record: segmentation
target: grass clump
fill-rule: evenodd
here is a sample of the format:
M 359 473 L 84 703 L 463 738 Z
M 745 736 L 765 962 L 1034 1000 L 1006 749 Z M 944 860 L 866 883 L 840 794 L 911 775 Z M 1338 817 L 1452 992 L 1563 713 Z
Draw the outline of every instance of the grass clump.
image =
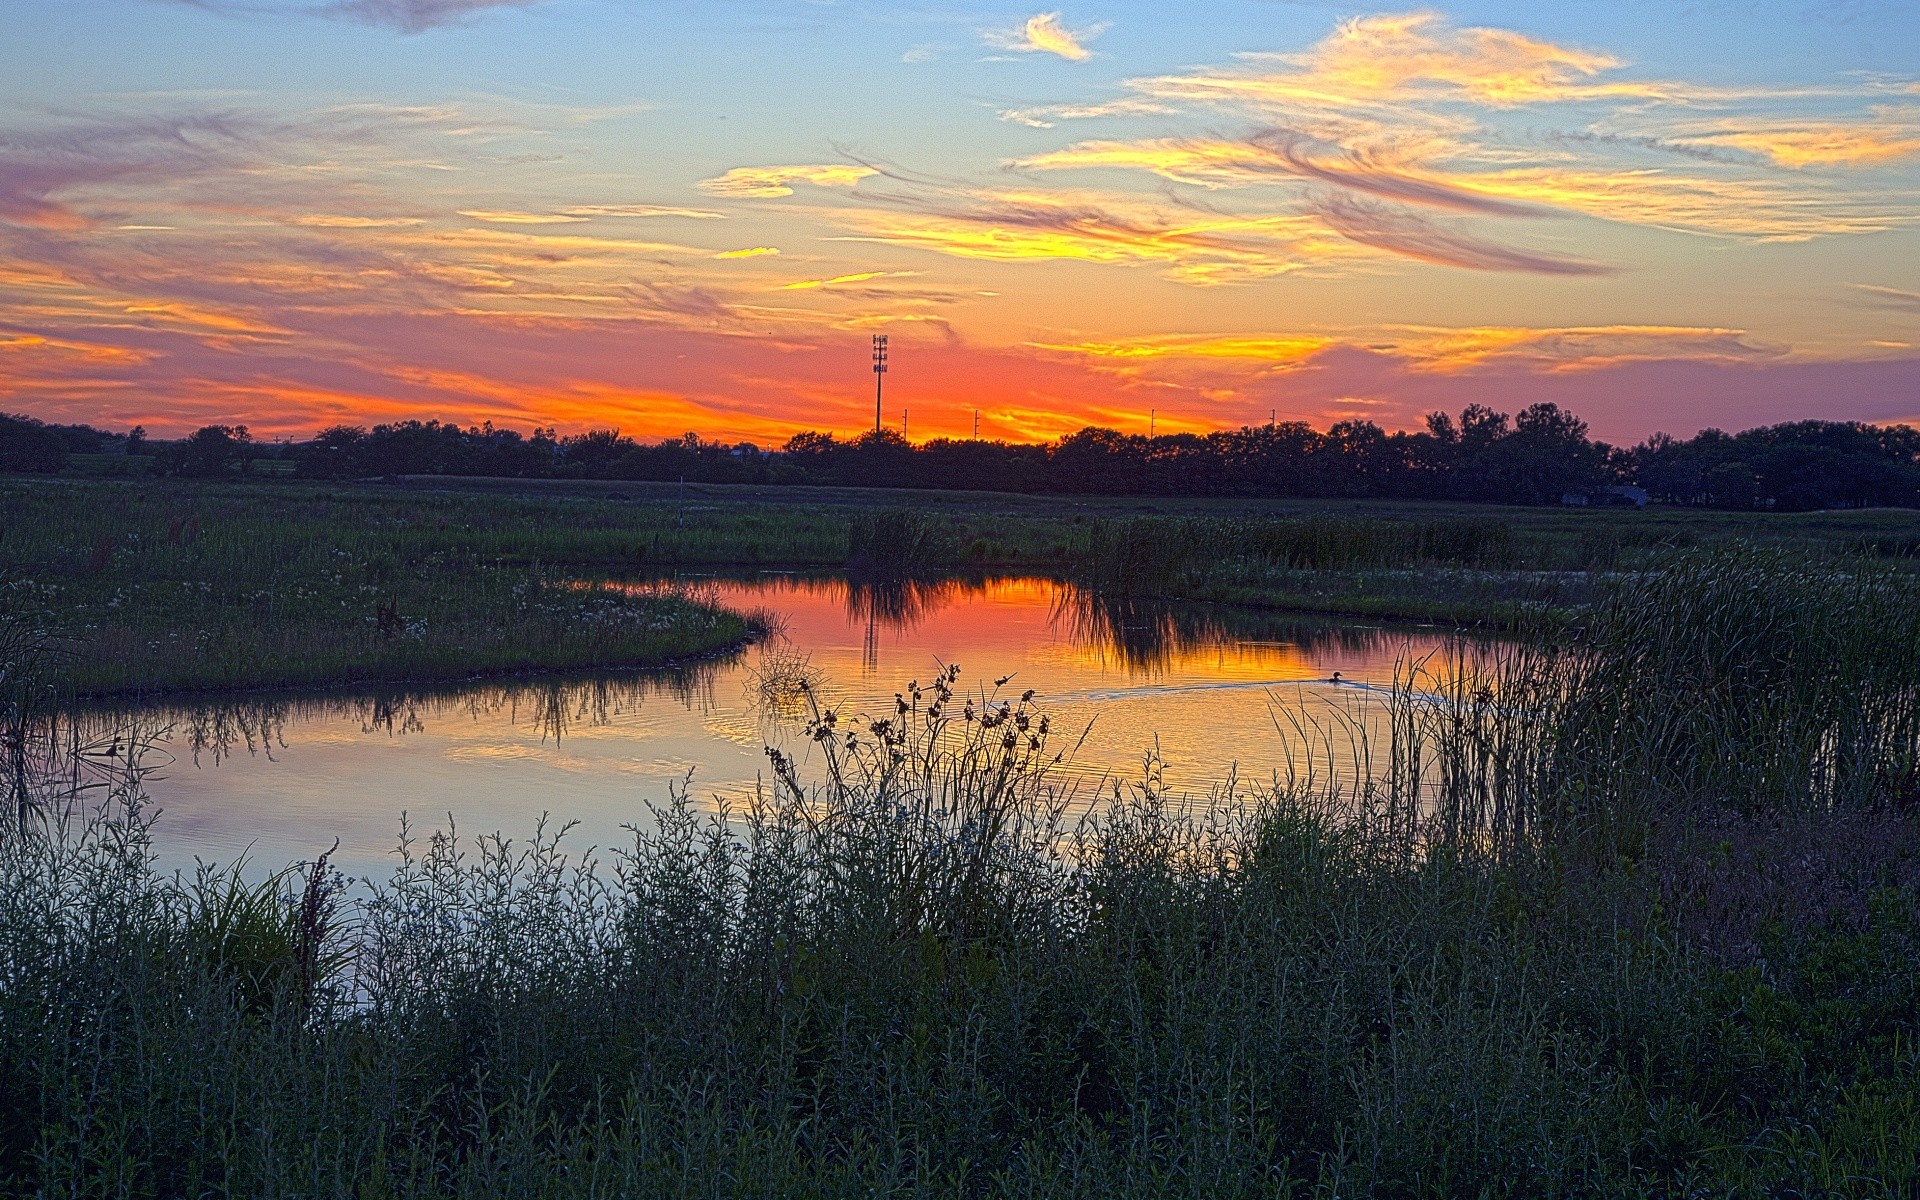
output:
M 1903 592 L 1865 609 L 1761 556 L 1694 563 L 1694 587 L 1636 580 L 1580 639 L 1489 662 L 1452 692 L 1401 692 L 1379 770 L 1366 779 L 1315 773 L 1183 799 L 1158 782 L 1076 794 L 1060 736 L 1032 696 L 967 690 L 951 668 L 876 713 L 851 713 L 810 692 L 798 751 L 770 756 L 769 785 L 737 810 L 702 811 L 679 790 L 605 867 L 567 853 L 559 830 L 526 841 L 408 834 L 394 874 L 342 897 L 318 937 L 324 969 L 303 985 L 290 937 L 236 935 L 206 916 L 233 893 L 156 877 L 133 790 L 111 817 L 64 830 L 34 822 L 0 847 L 0 1190 L 43 1194 L 1253 1196 L 1907 1195 L 1920 1181 L 1920 826 L 1898 782 L 1912 735 L 1883 696 L 1847 709 L 1830 679 L 1743 726 L 1729 716 L 1784 685 L 1736 629 L 1764 619 L 1778 660 L 1809 670 L 1912 613 Z M 1737 755 L 1802 726 L 1876 730 L 1783 770 L 1718 777 L 1634 751 L 1606 774 L 1600 760 L 1637 744 L 1703 746 L 1669 730 L 1701 697 L 1697 679 L 1725 686 L 1724 709 L 1686 737 L 1722 736 Z M 293 929 L 316 866 L 241 898 L 265 930 Z M 1591 724 L 1663 645 L 1687 664 L 1630 698 L 1652 715 Z M 1834 774 L 1845 744 L 1885 768 Z M 1778 585 L 1776 598 L 1734 606 L 1747 584 Z
M 904 508 L 855 513 L 849 517 L 847 566 L 857 570 L 884 575 L 902 575 L 934 571 L 953 564 L 957 553 L 951 533 L 944 522 L 918 511 Z
M 1410 568 L 1436 566 L 1507 567 L 1515 560 L 1515 541 L 1511 525 L 1502 520 L 1454 518 L 1397 521 L 1368 518 L 1315 516 L 1288 518 L 1139 518 L 1097 521 L 1086 532 L 1087 548 L 1080 572 L 1087 583 L 1103 590 L 1127 593 L 1190 594 L 1245 575 L 1247 571 L 1341 571 L 1372 567 Z

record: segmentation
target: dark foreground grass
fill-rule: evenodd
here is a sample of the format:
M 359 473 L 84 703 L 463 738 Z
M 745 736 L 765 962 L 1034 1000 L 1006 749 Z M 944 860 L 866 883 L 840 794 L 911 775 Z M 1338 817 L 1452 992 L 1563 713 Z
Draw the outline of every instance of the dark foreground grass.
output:
M 0 844 L 0 1189 L 46 1196 L 916 1196 L 1901 1196 L 1920 1187 L 1920 824 L 1911 807 L 1917 606 L 1898 576 L 1831 572 L 1739 554 L 1688 561 L 1689 586 L 1643 582 L 1595 611 L 1577 646 L 1527 646 L 1439 695 L 1409 686 L 1372 784 L 1300 776 L 1259 789 L 1228 785 L 1198 806 L 1147 787 L 1119 790 L 1078 825 L 1053 764 L 1061 736 L 1027 700 L 966 699 L 951 674 L 869 717 L 814 709 L 807 761 L 771 758 L 767 791 L 740 810 L 710 818 L 679 796 L 600 869 L 568 857 L 552 830 L 520 843 L 437 834 L 408 841 L 396 872 L 361 894 L 312 863 L 264 886 L 212 871 L 182 882 L 155 876 L 124 754 L 94 776 L 119 792 L 105 819 L 62 829 L 40 808 Z

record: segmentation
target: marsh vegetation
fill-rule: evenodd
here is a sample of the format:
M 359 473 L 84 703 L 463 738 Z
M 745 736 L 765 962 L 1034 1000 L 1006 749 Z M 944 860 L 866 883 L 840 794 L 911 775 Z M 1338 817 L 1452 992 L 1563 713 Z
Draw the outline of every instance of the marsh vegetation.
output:
M 222 870 L 174 880 L 154 871 L 137 770 L 121 768 L 66 808 L 41 807 L 0 848 L 0 1185 L 36 1194 L 567 1195 L 1907 1195 L 1920 1181 L 1920 821 L 1913 809 L 1920 605 L 1902 573 L 1740 551 L 1699 554 L 1617 583 L 1579 623 L 1456 671 L 1409 663 L 1367 773 L 1309 768 L 1258 787 L 1223 776 L 1211 795 L 1173 793 L 1154 773 L 1089 799 L 1062 768 L 1074 731 L 1056 728 L 1038 698 L 924 678 L 881 712 L 800 706 L 808 759 L 773 755 L 764 789 L 717 812 L 675 793 L 612 855 L 590 863 L 552 826 L 524 840 L 411 830 L 394 872 L 352 888 L 316 859 L 264 883 Z
M 1657 567 L 1678 552 L 1732 540 L 1755 540 L 1816 559 L 1860 554 L 1909 563 L 1914 539 L 1905 514 L 1615 514 L 1408 505 L 1089 502 L 934 493 L 902 493 L 624 486 L 635 490 L 433 490 L 364 485 L 52 480 L 0 482 L 0 563 L 12 607 L 37 609 L 74 642 L 67 681 L 78 694 L 461 677 L 480 673 L 657 664 L 737 645 L 752 633 L 746 620 L 682 598 L 579 585 L 726 567 L 855 568 L 881 584 L 952 570 L 1037 572 L 1075 578 L 1108 595 L 1148 595 L 1295 610 L 1510 626 L 1538 607 L 1576 610 L 1594 601 L 1596 578 Z

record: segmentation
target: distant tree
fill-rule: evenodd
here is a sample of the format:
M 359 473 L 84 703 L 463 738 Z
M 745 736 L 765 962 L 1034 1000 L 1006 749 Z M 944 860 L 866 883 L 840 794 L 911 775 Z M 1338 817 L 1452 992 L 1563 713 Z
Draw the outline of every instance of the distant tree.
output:
M 252 438 L 247 426 L 209 425 L 197 430 L 185 440 L 174 444 L 168 457 L 168 467 L 171 473 L 194 478 L 214 477 L 237 474 L 244 471 L 253 454 Z
M 1753 508 L 1757 497 L 1757 481 L 1753 469 L 1744 462 L 1730 461 L 1721 463 L 1705 472 L 1702 482 L 1709 501 L 1715 507 L 1742 510 Z
M 59 434 L 38 420 L 24 415 L 0 414 L 0 471 L 39 473 L 54 473 L 64 468 L 68 455 L 67 443 Z

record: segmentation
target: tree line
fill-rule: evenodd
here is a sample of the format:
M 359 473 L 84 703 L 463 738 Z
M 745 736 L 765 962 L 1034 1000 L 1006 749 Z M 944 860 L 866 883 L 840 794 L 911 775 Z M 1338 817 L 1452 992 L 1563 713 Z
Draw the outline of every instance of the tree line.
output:
M 124 434 L 0 414 L 0 471 L 59 471 L 72 455 L 137 454 L 152 456 L 158 473 L 200 478 L 244 474 L 263 458 L 288 462 L 296 475 L 320 480 L 413 474 L 995 490 L 1032 493 L 1133 495 L 1418 498 L 1538 505 L 1572 498 L 1606 500 L 1608 488 L 1635 484 L 1660 503 L 1793 512 L 1833 507 L 1920 506 L 1920 429 L 1853 422 L 1800 421 L 1729 433 L 1710 429 L 1686 440 L 1659 433 L 1628 449 L 1592 438 L 1585 421 L 1549 402 L 1509 415 L 1481 405 L 1430 414 L 1419 431 L 1388 432 L 1369 420 L 1346 420 L 1319 431 L 1302 421 L 1152 437 L 1091 426 L 1046 445 L 945 438 L 914 444 L 888 429 L 845 439 L 829 433 L 801 432 L 777 450 L 703 439 L 695 433 L 648 444 L 607 429 L 561 437 L 554 428 L 515 430 L 431 420 L 329 428 L 305 443 L 262 444 L 244 426 L 210 425 L 174 442 L 149 441 L 139 428 Z

